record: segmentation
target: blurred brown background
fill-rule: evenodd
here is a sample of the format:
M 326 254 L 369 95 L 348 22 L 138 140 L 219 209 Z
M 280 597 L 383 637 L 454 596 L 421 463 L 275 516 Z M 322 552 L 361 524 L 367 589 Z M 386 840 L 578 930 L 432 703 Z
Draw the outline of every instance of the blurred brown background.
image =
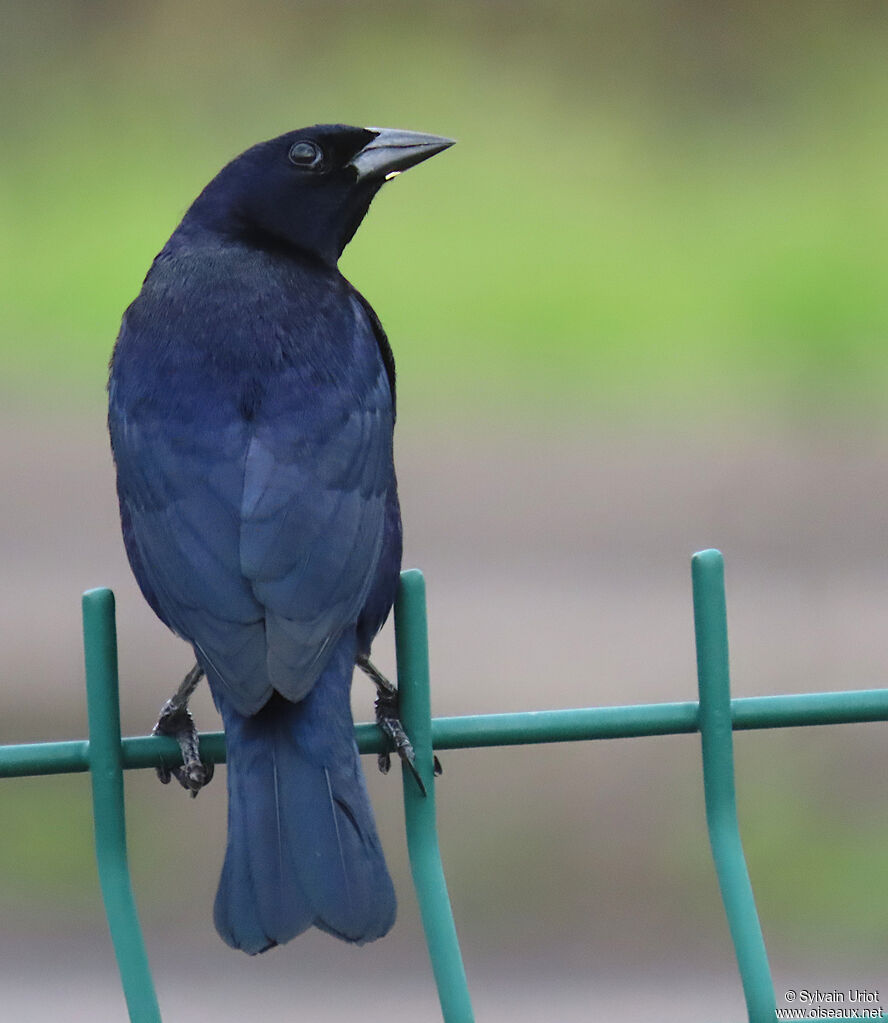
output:
M 435 712 L 441 715 L 695 698 L 689 555 L 715 545 L 726 554 L 735 694 L 883 687 L 888 663 L 886 529 L 888 355 L 886 129 L 888 17 L 874 4 L 553 3 L 428 3 L 0 4 L 0 129 L 0 477 L 2 744 L 85 736 L 79 593 L 106 584 L 117 592 L 125 733 L 143 734 L 189 663 L 186 649 L 154 619 L 131 581 L 120 544 L 104 417 L 104 370 L 122 310 L 189 201 L 224 161 L 259 138 L 322 119 L 413 128 L 457 137 L 453 151 L 385 190 L 342 263 L 379 312 L 398 356 L 401 407 L 397 441 L 409 565 L 423 567 L 428 581 Z M 448 753 L 438 790 L 444 858 L 478 1020 L 739 1020 L 745 1015 L 705 836 L 697 738 L 684 737 Z M 398 780 L 377 777 L 371 759 L 366 766 L 402 910 L 389 939 L 358 951 L 316 934 L 253 961 L 227 950 L 212 932 L 211 905 L 224 845 L 224 776 L 193 802 L 144 773 L 127 776 L 133 878 L 165 1019 L 305 1018 L 436 1019 L 436 1000 L 406 866 Z M 888 986 L 886 740 L 881 725 L 738 734 L 736 748 L 744 841 L 778 989 Z M 125 1018 L 92 862 L 87 778 L 8 780 L 0 788 L 0 951 L 4 1012 L 20 1020 Z M 355 716 L 370 718 L 372 690 L 356 680 Z M 206 693 L 198 704 L 200 727 L 219 727 Z M 389 629 L 377 660 L 393 667 Z

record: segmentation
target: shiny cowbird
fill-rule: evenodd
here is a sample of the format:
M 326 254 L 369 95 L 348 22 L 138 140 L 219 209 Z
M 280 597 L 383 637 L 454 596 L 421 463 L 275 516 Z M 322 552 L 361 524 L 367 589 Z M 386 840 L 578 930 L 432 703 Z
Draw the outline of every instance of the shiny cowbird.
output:
M 408 767 L 413 753 L 397 719 L 396 691 L 369 661 L 370 645 L 393 605 L 401 561 L 401 527 L 392 449 L 395 402 L 394 360 L 385 333 L 366 299 L 338 272 L 337 261 L 384 182 L 451 145 L 451 139 L 398 130 L 319 124 L 258 144 L 230 162 L 202 191 L 151 266 L 139 295 L 126 311 L 110 365 L 109 422 L 125 548 L 142 593 L 160 619 L 193 647 L 197 663 L 163 709 L 155 730 L 177 736 L 184 762 L 171 771 L 193 795 L 210 779 L 212 765 L 202 764 L 187 699 L 204 674 L 225 726 L 229 806 L 227 849 L 215 904 L 215 925 L 226 943 L 254 955 L 315 926 L 349 942 L 364 943 L 386 934 L 395 919 L 395 899 L 360 767 L 350 708 L 350 685 L 355 663 L 369 674 L 378 687 L 377 718 Z

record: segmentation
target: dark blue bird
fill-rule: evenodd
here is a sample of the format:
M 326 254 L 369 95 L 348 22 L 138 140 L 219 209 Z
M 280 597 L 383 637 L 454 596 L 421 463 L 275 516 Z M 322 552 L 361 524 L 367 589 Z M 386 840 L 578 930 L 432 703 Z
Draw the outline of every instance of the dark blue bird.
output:
M 412 753 L 395 717 L 393 693 L 369 661 L 370 646 L 394 601 L 401 560 L 401 527 L 392 449 L 395 408 L 393 357 L 385 333 L 369 304 L 337 270 L 337 261 L 385 180 L 448 147 L 452 140 L 411 132 L 321 124 L 258 144 L 229 163 L 203 190 L 152 264 L 139 295 L 127 310 L 110 364 L 109 415 L 124 542 L 139 587 L 160 619 L 192 645 L 198 662 L 161 715 L 158 730 L 178 735 L 185 764 L 172 772 L 195 794 L 211 773 L 201 762 L 186 700 L 204 672 L 225 725 L 229 801 L 227 850 L 215 905 L 215 925 L 226 943 L 252 954 L 287 941 L 313 925 L 350 942 L 362 943 L 385 935 L 395 920 L 395 898 L 369 803 L 354 737 L 349 695 L 356 662 L 375 679 L 382 696 L 380 718 L 404 758 Z

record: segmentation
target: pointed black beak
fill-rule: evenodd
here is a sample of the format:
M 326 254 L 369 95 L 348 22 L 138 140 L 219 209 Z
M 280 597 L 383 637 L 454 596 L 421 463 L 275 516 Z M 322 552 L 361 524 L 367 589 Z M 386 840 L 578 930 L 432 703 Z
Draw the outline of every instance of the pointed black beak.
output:
M 395 129 L 367 128 L 377 135 L 349 162 L 356 169 L 358 180 L 386 178 L 397 174 L 433 156 L 454 144 L 454 140 L 434 135 Z

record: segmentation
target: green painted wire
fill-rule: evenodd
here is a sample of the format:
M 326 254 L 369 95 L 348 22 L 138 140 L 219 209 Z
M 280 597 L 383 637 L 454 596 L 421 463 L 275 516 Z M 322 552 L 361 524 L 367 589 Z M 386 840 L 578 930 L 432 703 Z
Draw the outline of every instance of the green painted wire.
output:
M 694 612 L 700 704 L 699 721 L 701 738 L 706 815 L 712 853 L 746 1000 L 749 1023 L 775 1023 L 776 1005 L 772 978 L 741 841 L 736 803 L 724 572 L 722 555 L 714 549 L 695 554 L 692 563 Z
M 432 722 L 432 742 L 436 750 L 642 737 L 656 735 L 691 734 L 699 731 L 699 705 L 697 701 L 460 716 L 435 718 Z M 793 694 L 732 699 L 731 712 L 734 731 L 888 721 L 888 689 Z M 17 777 L 89 771 L 89 743 L 83 740 L 0 746 L 0 777 Z M 123 769 L 153 768 L 180 755 L 175 740 L 169 737 L 146 735 L 122 738 Z M 361 754 L 380 753 L 386 745 L 376 723 L 358 723 L 355 734 Z M 200 736 L 201 758 L 216 763 L 225 762 L 224 733 L 207 731 Z
M 474 1016 L 439 850 L 435 806 L 434 754 L 432 750 L 427 629 L 424 578 L 417 569 L 402 573 L 395 609 L 397 667 L 401 720 L 413 744 L 417 768 L 426 790 L 424 795 L 409 770 L 403 769 L 405 820 L 409 858 L 427 944 L 445 1023 L 473 1023 Z
M 774 1020 L 773 986 L 740 840 L 734 787 L 732 730 L 888 720 L 888 690 L 818 693 L 730 700 L 723 562 L 718 551 L 703 551 L 693 558 L 695 622 L 698 642 L 699 703 L 674 703 L 430 719 L 425 589 L 421 572 L 404 572 L 396 608 L 399 679 L 402 689 L 402 715 L 417 752 L 417 764 L 429 796 L 423 798 L 412 776 L 404 774 L 405 815 L 411 863 L 445 1023 L 469 1023 L 473 1016 L 437 843 L 432 747 L 441 749 L 701 732 L 707 814 L 715 862 L 752 1022 Z M 100 884 L 132 1022 L 159 1023 L 160 1017 L 134 902 L 127 864 L 122 769 L 156 766 L 176 753 L 174 740 L 146 735 L 122 739 L 120 733 L 114 598 L 110 590 L 100 589 L 84 593 L 83 607 L 90 731 L 90 740 L 0 747 L 0 777 L 91 771 Z M 376 725 L 357 725 L 358 746 L 363 753 L 381 752 L 385 743 Z M 224 762 L 224 737 L 220 732 L 201 735 L 201 756 L 216 762 Z
M 110 931 L 131 1023 L 162 1023 L 132 890 L 127 858 L 124 793 L 119 704 L 116 633 L 113 595 L 109 589 L 95 589 L 84 594 L 82 604 L 89 728 L 89 766 L 91 774 L 96 855 L 100 884 Z

